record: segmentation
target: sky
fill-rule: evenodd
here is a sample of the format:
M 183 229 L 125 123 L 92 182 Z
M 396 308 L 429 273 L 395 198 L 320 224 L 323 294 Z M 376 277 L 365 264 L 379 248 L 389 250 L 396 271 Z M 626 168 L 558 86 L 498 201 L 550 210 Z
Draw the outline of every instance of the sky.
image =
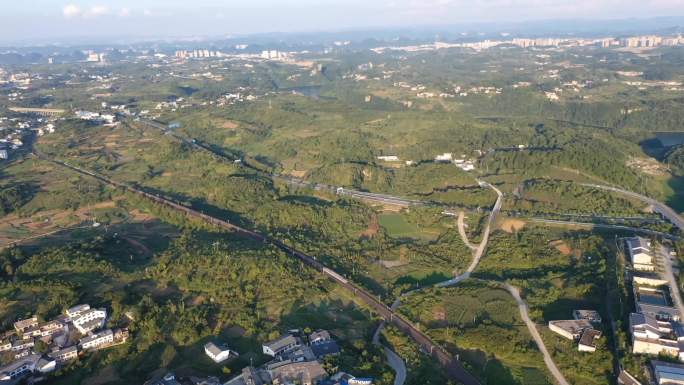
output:
M 329 31 L 354 29 L 430 25 L 444 25 L 475 22 L 508 22 L 533 20 L 578 18 L 593 19 L 641 18 L 660 16 L 684 16 L 684 0 L 222 0 L 0 0 L 0 41 L 56 40 L 64 38 L 218 36 L 225 36 L 267 32 L 298 32 L 324 30 Z

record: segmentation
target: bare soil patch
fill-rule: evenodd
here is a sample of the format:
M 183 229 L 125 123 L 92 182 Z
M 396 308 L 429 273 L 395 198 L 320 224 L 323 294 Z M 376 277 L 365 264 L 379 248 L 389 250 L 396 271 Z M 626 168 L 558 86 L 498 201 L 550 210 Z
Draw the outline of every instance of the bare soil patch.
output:
M 570 247 L 562 240 L 555 240 L 550 242 L 549 241 L 549 245 L 555 248 L 564 255 L 566 256 L 571 255 L 573 251 L 571 247 Z
M 509 218 L 507 218 L 502 220 L 499 226 L 499 228 L 508 233 L 511 233 L 516 232 L 520 230 L 525 227 L 526 222 L 519 219 Z

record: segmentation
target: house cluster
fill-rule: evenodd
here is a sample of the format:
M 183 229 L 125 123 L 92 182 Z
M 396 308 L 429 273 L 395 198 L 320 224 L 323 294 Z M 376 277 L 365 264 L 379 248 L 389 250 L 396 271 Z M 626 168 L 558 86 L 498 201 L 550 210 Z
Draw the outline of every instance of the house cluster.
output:
M 452 163 L 462 170 L 467 171 L 471 171 L 475 169 L 474 159 L 468 159 L 464 153 L 460 158 L 454 158 L 453 153 L 444 153 L 435 156 L 434 162 L 439 163 Z
M 20 150 L 24 145 L 27 137 L 32 130 L 39 136 L 55 132 L 55 126 L 52 119 L 46 117 L 28 116 L 22 116 L 9 118 L 2 116 L 0 119 L 0 161 L 9 159 L 13 151 Z
M 57 367 L 77 358 L 83 352 L 97 350 L 125 342 L 128 337 L 128 331 L 124 329 L 103 329 L 107 316 L 106 309 L 95 309 L 86 304 L 81 304 L 68 309 L 61 315 L 54 319 L 42 322 L 35 316 L 14 322 L 14 329 L 4 333 L 0 342 L 0 352 L 4 357 L 7 365 L 0 367 L 0 383 L 12 384 L 20 381 L 24 378 L 32 375 L 37 376 L 54 371 Z M 46 347 L 47 351 L 39 349 L 38 345 Z
M 116 123 L 116 114 L 94 112 L 86 111 L 76 111 L 75 113 L 76 117 L 82 120 L 86 120 L 100 124 L 112 125 Z
M 550 330 L 560 335 L 577 343 L 578 350 L 582 352 L 592 352 L 596 351 L 596 342 L 601 336 L 601 331 L 594 328 L 601 324 L 601 318 L 598 312 L 594 310 L 573 310 L 573 319 L 549 321 L 548 325 Z
M 372 384 L 371 379 L 360 379 L 345 373 L 338 373 L 334 376 L 330 377 L 322 365 L 323 358 L 330 355 L 336 355 L 340 353 L 340 348 L 328 331 L 318 330 L 307 335 L 298 330 L 294 330 L 276 339 L 262 344 L 262 353 L 273 358 L 272 360 L 257 368 L 250 366 L 244 368 L 240 374 L 228 381 L 223 385 L 257 385 L 276 384 L 323 385 Z M 218 357 L 222 353 L 221 349 L 213 350 L 213 346 L 204 346 L 210 358 Z M 362 380 L 366 382 L 358 382 Z
M 635 312 L 629 315 L 629 324 L 632 341 L 632 352 L 636 354 L 665 355 L 684 361 L 684 327 L 681 322 L 681 314 L 673 305 L 668 283 L 657 271 L 658 267 L 654 246 L 650 240 L 640 237 L 625 239 L 632 268 L 632 283 L 635 305 Z

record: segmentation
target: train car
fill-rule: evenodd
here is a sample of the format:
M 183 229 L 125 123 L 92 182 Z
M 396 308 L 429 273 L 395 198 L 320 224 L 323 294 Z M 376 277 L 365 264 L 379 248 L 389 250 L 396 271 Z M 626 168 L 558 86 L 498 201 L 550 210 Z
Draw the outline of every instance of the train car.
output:
M 336 280 L 346 284 L 348 283 L 348 280 L 343 277 L 339 274 L 328 268 L 325 268 L 325 267 L 321 270 L 326 274 L 327 274 L 332 277 Z

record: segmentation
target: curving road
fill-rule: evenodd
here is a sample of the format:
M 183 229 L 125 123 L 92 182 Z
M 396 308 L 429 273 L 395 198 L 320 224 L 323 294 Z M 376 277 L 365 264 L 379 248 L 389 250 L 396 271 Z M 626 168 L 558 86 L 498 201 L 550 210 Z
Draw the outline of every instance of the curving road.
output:
M 458 216 L 457 221 L 458 230 L 462 240 L 468 248 L 469 248 L 474 251 L 479 247 L 477 246 L 472 244 L 469 240 L 465 231 L 465 226 L 464 221 L 465 215 L 464 211 L 460 211 Z
M 474 256 L 472 262 L 465 272 L 449 280 L 437 284 L 436 287 L 446 287 L 454 285 L 470 277 L 471 273 L 474 271 L 485 252 L 488 242 L 492 225 L 501 208 L 503 200 L 503 193 L 497 188 L 488 182 L 477 180 L 481 187 L 488 187 L 494 190 L 498 196 L 496 202 L 493 207 L 484 230 L 482 239 L 480 243 L 474 251 Z M 462 230 L 463 221 L 459 220 L 459 232 L 467 245 L 471 245 L 466 236 L 464 228 Z
M 546 347 L 533 321 L 529 317 L 529 310 L 527 305 L 520 296 L 519 289 L 505 282 L 504 286 L 510 293 L 517 302 L 521 316 L 534 340 L 543 356 L 545 364 L 559 385 L 570 385 L 556 365 Z
M 647 196 L 623 189 L 615 187 L 603 185 L 583 183 L 583 186 L 606 190 L 619 193 L 630 197 L 638 199 L 654 207 L 654 211 L 660 214 L 681 230 L 684 231 L 684 218 L 671 208 L 661 202 Z

